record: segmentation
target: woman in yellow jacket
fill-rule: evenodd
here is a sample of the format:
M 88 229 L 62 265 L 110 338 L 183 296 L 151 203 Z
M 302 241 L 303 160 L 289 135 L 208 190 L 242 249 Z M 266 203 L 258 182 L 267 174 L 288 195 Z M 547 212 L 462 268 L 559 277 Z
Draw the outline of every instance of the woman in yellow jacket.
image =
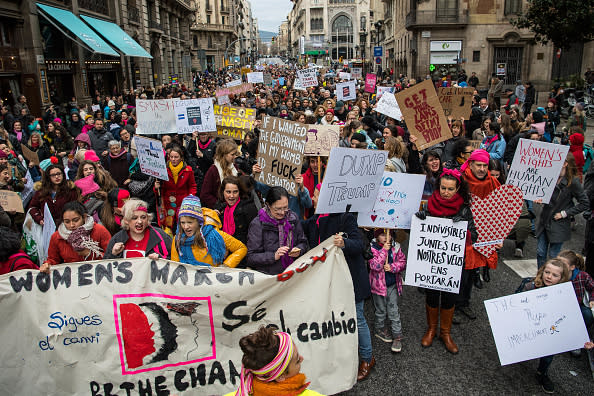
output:
M 221 224 L 217 213 L 213 210 L 201 207 L 200 199 L 192 194 L 184 198 L 178 212 L 178 224 L 177 233 L 173 241 L 171 251 L 171 260 L 193 265 L 236 267 L 247 254 L 247 247 L 240 241 L 220 230 Z

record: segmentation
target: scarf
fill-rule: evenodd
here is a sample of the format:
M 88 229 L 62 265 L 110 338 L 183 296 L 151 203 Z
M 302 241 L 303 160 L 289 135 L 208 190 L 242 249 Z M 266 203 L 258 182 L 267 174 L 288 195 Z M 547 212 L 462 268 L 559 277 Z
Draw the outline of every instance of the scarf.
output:
M 220 181 L 221 183 L 225 177 L 224 174 L 222 166 L 218 160 L 214 160 L 214 164 L 218 172 Z M 237 176 L 238 175 L 237 171 L 233 165 L 234 164 L 230 164 L 229 167 L 233 176 Z
M 187 238 L 180 242 L 179 251 L 180 252 L 179 259 L 182 263 L 186 264 L 195 265 L 208 266 L 208 264 L 198 261 L 194 256 L 192 249 L 195 240 L 194 235 Z
M 86 249 L 87 249 L 98 258 L 103 258 L 103 252 L 98 242 L 93 240 L 90 235 L 94 227 L 95 223 L 92 216 L 87 216 L 85 223 L 80 227 L 72 231 L 68 230 L 62 222 L 58 228 L 58 232 L 61 238 L 68 242 L 77 253 Z
M 240 202 L 239 198 L 236 203 L 232 206 L 227 205 L 224 210 L 223 221 L 223 225 L 222 230 L 230 235 L 234 235 L 235 231 L 234 212 Z
M 574 268 L 573 272 L 572 270 L 570 281 L 576 280 L 575 279 L 579 273 L 581 271 L 577 268 Z
M 122 149 L 119 154 L 114 156 L 111 152 L 109 154 L 110 158 L 115 159 L 119 158 L 127 154 L 127 151 L 124 149 Z
M 434 191 L 430 197 L 428 201 L 428 208 L 429 212 L 432 216 L 443 217 L 450 217 L 456 215 L 460 209 L 464 201 L 462 197 L 458 192 L 452 198 L 448 199 L 443 198 L 438 191 Z
M 279 241 L 279 247 L 288 246 L 290 251 L 294 247 L 293 242 L 293 227 L 289 221 L 288 222 L 288 217 L 290 212 L 286 214 L 282 220 L 278 220 L 273 218 L 267 208 L 263 208 L 258 212 L 259 220 L 262 222 L 271 224 L 277 227 L 278 231 Z M 281 263 L 284 269 L 285 269 L 295 260 L 287 254 L 286 254 L 281 257 Z
M 281 382 L 264 382 L 256 378 L 253 381 L 252 387 L 254 395 L 271 396 L 276 396 L 280 395 L 287 396 L 296 396 L 304 392 L 311 382 L 306 382 L 306 375 L 300 373 Z
M 492 137 L 487 137 L 485 143 L 485 147 L 489 147 L 491 144 L 499 139 L 499 135 L 497 134 Z
M 210 137 L 209 139 L 206 143 L 202 143 L 201 140 L 198 139 L 198 145 L 199 149 L 203 150 L 208 148 L 212 140 Z
M 488 195 L 494 190 L 500 186 L 499 181 L 490 175 L 489 171 L 484 179 L 480 180 L 476 178 L 468 166 L 464 171 L 463 175 L 469 186 L 469 189 L 472 194 L 477 196 L 482 199 Z
M 184 166 L 184 165 L 183 161 L 179 161 L 181 162 L 176 166 L 172 165 L 171 161 L 170 163 L 169 161 L 169 168 L 171 171 L 173 177 L 174 183 L 177 183 L 178 177 Z
M 204 237 L 205 242 L 207 247 L 207 253 L 205 256 L 210 254 L 212 258 L 214 265 L 217 266 L 223 263 L 227 251 L 224 239 L 219 233 L 213 225 L 207 224 L 202 227 L 201 231 Z

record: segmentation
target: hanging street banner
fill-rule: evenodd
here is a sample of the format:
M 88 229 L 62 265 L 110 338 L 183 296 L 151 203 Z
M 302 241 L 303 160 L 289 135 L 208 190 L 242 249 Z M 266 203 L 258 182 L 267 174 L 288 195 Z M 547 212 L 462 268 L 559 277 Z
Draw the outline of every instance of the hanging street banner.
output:
M 4 395 L 146 395 L 149 388 L 159 392 L 149 394 L 219 395 L 236 390 L 239 384 L 242 352 L 238 344 L 241 337 L 256 331 L 259 327 L 274 324 L 282 331 L 290 332 L 301 355 L 307 356 L 301 369 L 312 383 L 311 388 L 326 394 L 336 394 L 351 388 L 355 383 L 358 363 L 355 301 L 351 277 L 341 249 L 334 246 L 332 237 L 297 260 L 281 274 L 272 276 L 251 270 L 220 267 L 193 266 L 160 259 L 105 260 L 52 266 L 50 274 L 29 270 L 23 270 L 0 276 L 0 310 L 3 319 L 0 325 L 4 340 L 0 355 L 0 378 Z
M 214 104 L 214 111 L 217 128 L 217 136 L 227 138 L 232 138 L 238 140 L 243 140 L 247 132 L 252 131 L 256 116 L 256 110 L 251 108 L 237 107 Z
M 309 129 L 307 131 L 307 142 L 306 140 L 304 155 L 313 156 L 329 156 L 331 148 L 339 146 L 340 132 L 340 126 L 336 125 L 309 125 Z
M 160 140 L 146 138 L 139 136 L 134 136 L 134 140 L 136 147 L 140 169 L 142 173 L 155 177 L 161 180 L 168 181 L 168 174 L 164 151 Z
M 136 104 L 137 125 L 136 134 L 139 135 L 166 134 L 176 134 L 177 130 L 174 106 L 174 99 L 159 99 L 153 100 L 137 99 Z
M 459 120 L 463 117 L 466 121 L 470 118 L 472 103 L 474 88 L 464 88 L 444 87 L 440 87 L 438 94 L 439 101 L 444 111 L 446 117 L 450 116 L 455 120 Z
M 195 131 L 200 132 L 214 132 L 217 130 L 213 107 L 213 100 L 210 98 L 203 98 L 199 99 L 188 99 L 184 100 L 176 99 L 174 103 L 177 129 L 177 133 L 182 134 L 191 133 Z

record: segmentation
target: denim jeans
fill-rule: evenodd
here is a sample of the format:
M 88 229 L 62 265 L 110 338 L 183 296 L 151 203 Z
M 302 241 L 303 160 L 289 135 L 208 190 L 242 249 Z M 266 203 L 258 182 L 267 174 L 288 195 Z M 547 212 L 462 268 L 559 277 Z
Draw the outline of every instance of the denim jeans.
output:
M 398 292 L 396 284 L 393 285 L 388 286 L 386 291 L 387 293 L 386 297 L 375 294 L 372 294 L 375 310 L 375 329 L 380 330 L 384 328 L 386 316 L 390 322 L 391 326 L 392 337 L 400 339 L 402 336 L 402 329 L 399 311 L 397 303 L 398 301 Z
M 359 354 L 361 359 L 367 362 L 371 362 L 372 356 L 372 345 L 370 331 L 364 315 L 364 300 L 356 302 L 357 323 L 358 337 L 358 344 Z
M 592 311 L 591 308 L 585 306 L 580 304 L 580 307 L 584 322 L 587 329 L 594 323 L 594 316 Z
M 550 243 L 546 234 L 547 233 L 543 231 L 538 237 L 537 244 L 537 262 L 538 268 L 544 265 L 548 257 L 557 257 L 564 243 Z

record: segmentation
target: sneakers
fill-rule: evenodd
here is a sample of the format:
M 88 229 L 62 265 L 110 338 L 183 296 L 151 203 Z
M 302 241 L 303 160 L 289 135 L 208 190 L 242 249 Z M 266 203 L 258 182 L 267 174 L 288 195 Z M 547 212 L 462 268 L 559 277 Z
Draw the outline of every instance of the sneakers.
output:
M 397 353 L 401 352 L 402 348 L 402 344 L 400 340 L 399 339 L 395 339 L 392 344 L 391 349 L 391 351 Z
M 473 309 L 469 306 L 463 306 L 461 307 L 456 307 L 457 311 L 458 310 L 470 319 L 474 321 L 477 317 Z
M 514 257 L 519 258 L 523 258 L 523 250 L 519 248 L 516 248 L 515 250 Z
M 537 379 L 539 384 L 541 385 L 544 392 L 550 394 L 554 393 L 554 385 L 553 383 L 546 374 L 542 374 L 537 372 Z
M 384 342 L 389 343 L 391 343 L 393 340 L 390 334 L 387 329 L 381 329 L 376 331 L 375 336 Z

